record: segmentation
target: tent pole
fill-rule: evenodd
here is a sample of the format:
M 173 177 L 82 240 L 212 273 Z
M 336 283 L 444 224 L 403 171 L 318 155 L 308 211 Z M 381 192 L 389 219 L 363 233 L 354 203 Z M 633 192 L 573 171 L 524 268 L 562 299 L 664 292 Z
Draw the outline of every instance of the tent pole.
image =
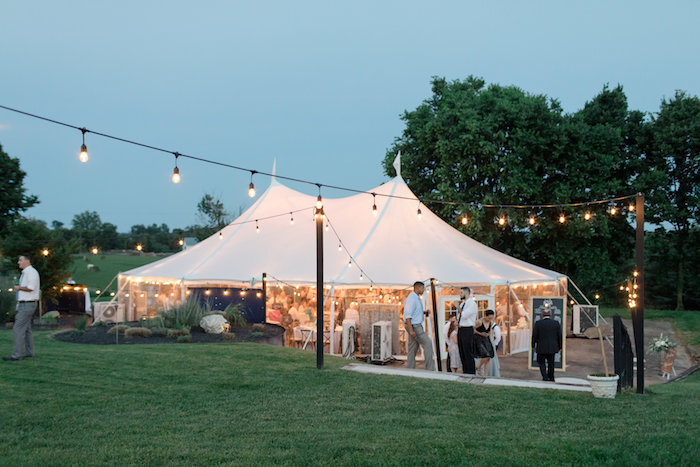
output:
M 266 313 L 267 293 L 267 275 L 264 271 L 262 274 L 262 297 L 263 313 L 263 317 L 264 323 L 267 323 Z
M 506 344 L 505 348 L 507 353 L 510 354 L 511 352 L 511 322 L 512 318 L 511 305 L 511 292 L 510 281 L 507 284 L 507 313 L 508 317 L 507 326 L 507 337 Z
M 330 322 L 330 346 L 329 353 L 334 356 L 335 332 L 334 334 L 335 326 L 335 285 L 336 284 L 332 283 L 331 287 L 331 291 Z
M 437 361 L 437 370 L 442 373 L 442 362 L 440 348 L 440 337 L 438 320 L 437 309 L 436 289 L 435 284 L 435 279 L 430 277 L 431 293 L 431 297 L 433 312 L 434 335 L 435 353 Z
M 644 310 L 645 306 L 644 299 L 645 290 L 644 277 L 644 194 L 638 193 L 636 197 L 636 269 L 638 290 L 637 294 L 636 307 L 631 308 L 635 346 L 637 361 L 637 393 L 644 394 Z
M 322 296 L 324 288 L 323 265 L 323 222 L 325 215 L 322 207 L 318 207 L 315 212 L 316 230 L 316 248 L 317 270 L 317 279 L 316 283 L 317 291 L 317 336 L 316 355 L 317 369 L 322 370 L 323 366 L 324 351 L 323 346 L 323 303 Z M 319 335 L 321 338 L 321 345 L 318 345 Z M 319 194 L 319 200 L 321 199 Z

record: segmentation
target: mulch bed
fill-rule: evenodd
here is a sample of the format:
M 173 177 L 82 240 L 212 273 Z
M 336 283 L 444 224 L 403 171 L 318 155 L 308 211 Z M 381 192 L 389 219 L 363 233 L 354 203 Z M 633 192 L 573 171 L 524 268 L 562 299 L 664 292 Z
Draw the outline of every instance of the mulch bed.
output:
M 83 333 L 74 329 L 58 333 L 53 336 L 56 340 L 70 343 L 99 345 L 130 344 L 168 344 L 177 343 L 177 339 L 164 336 L 138 337 L 126 338 L 122 333 L 118 336 L 108 333 L 113 324 L 102 326 L 89 326 Z M 232 326 L 230 331 L 235 335 L 235 340 L 224 340 L 220 334 L 208 334 L 198 327 L 190 329 L 192 343 L 244 342 L 267 343 L 277 345 L 283 345 L 276 342 L 284 343 L 284 327 L 272 324 L 265 324 L 261 337 L 258 333 L 254 335 L 251 326 L 238 327 Z M 135 327 L 138 323 L 126 323 Z

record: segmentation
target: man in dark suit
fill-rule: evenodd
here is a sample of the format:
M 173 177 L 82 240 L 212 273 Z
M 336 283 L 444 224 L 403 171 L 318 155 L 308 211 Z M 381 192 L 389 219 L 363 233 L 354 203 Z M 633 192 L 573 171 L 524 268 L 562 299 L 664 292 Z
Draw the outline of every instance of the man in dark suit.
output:
M 562 332 L 560 324 L 551 318 L 551 310 L 544 308 L 541 313 L 542 318 L 534 323 L 534 328 L 532 336 L 532 348 L 537 354 L 537 361 L 539 365 L 541 374 L 544 381 L 554 381 L 554 366 L 555 354 L 561 350 L 562 346 Z

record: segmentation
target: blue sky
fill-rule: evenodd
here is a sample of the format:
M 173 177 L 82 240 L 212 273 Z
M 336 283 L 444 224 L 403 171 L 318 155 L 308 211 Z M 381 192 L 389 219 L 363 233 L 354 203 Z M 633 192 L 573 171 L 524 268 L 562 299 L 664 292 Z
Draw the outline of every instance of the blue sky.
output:
M 663 97 L 672 97 L 676 88 L 700 95 L 700 2 L 589 1 L 585 2 L 538 1 L 526 2 L 299 1 L 216 2 L 154 1 L 29 1 L 0 3 L 0 104 L 148 144 L 248 168 L 269 172 L 276 157 L 278 174 L 367 190 L 387 180 L 380 165 L 385 153 L 404 126 L 399 116 L 430 96 L 431 75 L 461 80 L 471 74 L 493 83 L 512 85 L 558 99 L 567 113 L 578 110 L 607 84 L 623 84 L 631 108 L 655 113 Z M 188 160 L 179 161 L 183 181 L 178 186 L 169 182 L 175 158 L 87 134 L 90 162 L 79 163 L 80 132 L 0 110 L 0 143 L 7 154 L 20 159 L 28 191 L 39 196 L 41 203 L 25 214 L 50 222 L 56 219 L 69 225 L 73 215 L 86 210 L 98 211 L 103 221 L 115 223 L 122 232 L 137 224 L 167 223 L 170 228 L 194 224 L 196 204 L 207 191 L 220 197 L 233 214 L 252 203 L 246 194 L 250 175 Z M 260 192 L 270 181 L 260 176 L 254 180 Z M 327 191 L 323 196 L 340 196 L 344 193 Z M 313 189 L 290 185 L 308 192 Z

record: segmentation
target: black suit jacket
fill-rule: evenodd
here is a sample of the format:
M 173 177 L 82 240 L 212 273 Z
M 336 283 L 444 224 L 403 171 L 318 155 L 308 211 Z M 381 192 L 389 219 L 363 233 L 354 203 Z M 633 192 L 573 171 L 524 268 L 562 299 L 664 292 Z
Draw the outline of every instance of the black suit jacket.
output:
M 532 346 L 538 354 L 554 354 L 560 351 L 562 347 L 562 337 L 561 326 L 557 321 L 547 317 L 548 318 L 541 319 L 535 322 L 532 337 Z

